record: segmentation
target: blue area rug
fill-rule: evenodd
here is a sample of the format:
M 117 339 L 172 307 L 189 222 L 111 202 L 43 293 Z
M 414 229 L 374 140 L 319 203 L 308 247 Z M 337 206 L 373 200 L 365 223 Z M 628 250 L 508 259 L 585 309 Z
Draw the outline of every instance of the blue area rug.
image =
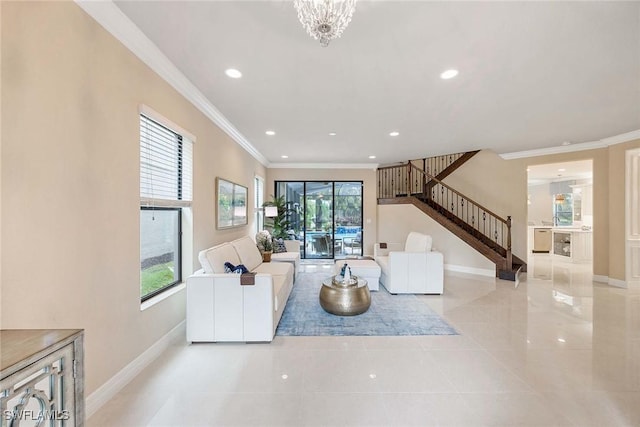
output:
M 325 312 L 319 304 L 319 292 L 325 275 L 318 273 L 299 273 L 276 332 L 279 336 L 401 336 L 424 335 L 457 335 L 457 332 L 415 295 L 390 295 L 382 285 L 379 291 L 371 293 L 371 306 L 367 312 L 356 316 L 337 316 Z

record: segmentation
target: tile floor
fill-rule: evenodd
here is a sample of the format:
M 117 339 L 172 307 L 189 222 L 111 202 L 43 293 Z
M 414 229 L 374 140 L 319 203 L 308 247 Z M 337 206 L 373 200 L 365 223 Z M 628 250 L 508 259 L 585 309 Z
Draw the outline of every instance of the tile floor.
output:
M 278 337 L 270 344 L 178 344 L 167 351 L 87 421 L 88 426 L 190 426 L 247 425 L 298 426 L 308 425 L 413 426 L 449 425 L 454 426 L 640 426 L 640 289 L 624 290 L 592 282 L 590 267 L 555 262 L 547 255 L 537 255 L 530 260 L 528 277 L 516 287 L 510 282 L 455 273 L 445 274 L 445 295 L 419 297 L 460 332 L 458 336 L 389 337 Z M 331 267 L 326 264 L 304 264 L 303 269 L 324 274 Z

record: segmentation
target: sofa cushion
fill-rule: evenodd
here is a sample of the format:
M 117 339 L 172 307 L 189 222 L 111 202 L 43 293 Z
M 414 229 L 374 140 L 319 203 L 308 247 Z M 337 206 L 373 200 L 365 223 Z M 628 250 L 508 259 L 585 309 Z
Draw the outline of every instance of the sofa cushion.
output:
M 276 253 L 272 254 L 271 259 L 273 261 L 281 261 L 286 262 L 284 261 L 293 262 L 298 262 L 300 258 L 300 253 L 298 252 L 284 252 L 282 253 Z
M 225 262 L 228 262 L 234 265 L 240 264 L 241 262 L 235 249 L 230 243 L 225 243 L 199 252 L 198 258 L 205 273 L 225 273 Z
M 262 255 L 257 247 L 255 242 L 249 237 L 245 235 L 245 237 L 232 241 L 231 243 L 236 250 L 240 259 L 245 266 L 251 271 L 252 271 L 262 263 Z
M 432 238 L 431 236 L 416 232 L 410 232 L 406 239 L 405 248 L 404 252 L 427 252 L 431 251 L 432 245 Z
M 284 277 L 287 283 L 293 282 L 293 266 L 291 263 L 281 262 L 273 262 L 269 263 L 262 263 L 251 272 L 260 273 L 265 273 L 274 276 L 274 281 L 276 276 Z

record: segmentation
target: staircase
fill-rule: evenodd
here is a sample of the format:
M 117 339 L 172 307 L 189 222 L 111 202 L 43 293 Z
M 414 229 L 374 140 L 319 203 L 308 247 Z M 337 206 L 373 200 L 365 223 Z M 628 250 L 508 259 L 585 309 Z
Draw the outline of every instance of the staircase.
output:
M 494 263 L 496 267 L 496 277 L 506 280 L 516 281 L 519 273 L 526 271 L 526 263 L 511 253 L 511 217 L 503 218 L 442 182 L 443 178 L 449 175 L 475 155 L 479 151 L 473 151 L 410 161 L 405 164 L 379 168 L 377 172 L 378 186 L 378 204 L 412 204 L 436 221 Z

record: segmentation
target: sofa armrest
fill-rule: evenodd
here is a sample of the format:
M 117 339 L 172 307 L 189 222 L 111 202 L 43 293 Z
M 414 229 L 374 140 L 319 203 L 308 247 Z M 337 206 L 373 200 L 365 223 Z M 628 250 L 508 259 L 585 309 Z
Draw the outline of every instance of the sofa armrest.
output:
M 271 341 L 273 335 L 272 330 L 274 311 L 274 296 L 273 277 L 269 274 L 256 274 L 254 285 L 240 285 L 240 275 L 228 274 L 204 273 L 201 269 L 187 279 L 187 340 L 191 342 L 242 341 Z
M 379 256 L 389 256 L 390 251 L 402 251 L 404 246 L 400 243 L 386 243 L 387 248 L 382 248 L 380 247 L 380 243 L 376 243 L 374 246 L 374 258 L 378 257 Z
M 284 243 L 287 250 L 287 252 L 295 252 L 299 253 L 300 251 L 300 241 L 298 240 L 284 240 Z

